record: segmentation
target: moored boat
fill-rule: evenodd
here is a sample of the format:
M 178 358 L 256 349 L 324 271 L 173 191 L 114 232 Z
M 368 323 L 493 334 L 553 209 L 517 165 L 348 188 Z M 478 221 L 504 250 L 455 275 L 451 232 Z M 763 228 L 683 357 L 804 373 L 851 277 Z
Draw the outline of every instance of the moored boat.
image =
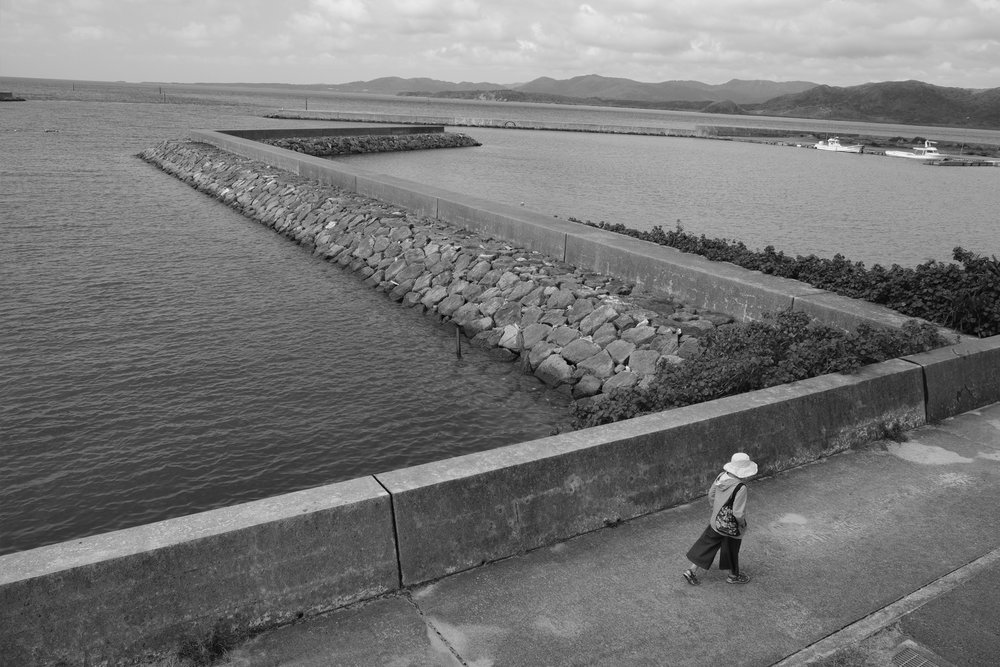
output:
M 888 157 L 895 157 L 924 160 L 933 159 L 939 159 L 944 157 L 933 144 L 937 143 L 926 139 L 923 146 L 914 146 L 912 151 L 886 150 L 884 154 Z
M 838 137 L 831 137 L 824 141 L 817 142 L 813 147 L 819 150 L 838 152 L 857 153 L 861 153 L 863 149 L 863 144 L 841 144 Z

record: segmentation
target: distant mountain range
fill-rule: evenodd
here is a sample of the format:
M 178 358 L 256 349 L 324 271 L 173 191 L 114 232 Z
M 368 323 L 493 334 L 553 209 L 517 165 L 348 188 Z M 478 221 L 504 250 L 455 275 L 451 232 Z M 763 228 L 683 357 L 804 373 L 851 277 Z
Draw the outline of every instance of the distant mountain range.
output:
M 1000 128 L 1000 88 L 978 90 L 938 86 L 912 80 L 912 81 L 872 83 L 843 88 L 821 85 L 800 93 L 778 97 L 767 101 L 751 110 L 769 115 L 927 125 L 940 125 L 991 128 Z
M 517 102 L 534 102 L 686 110 L 714 113 L 763 115 L 819 119 L 986 128 L 1000 128 L 1000 88 L 974 89 L 943 87 L 916 81 L 870 83 L 848 87 L 835 87 L 802 81 L 784 82 L 734 79 L 724 84 L 714 85 L 693 81 L 638 82 L 628 79 L 587 75 L 564 80 L 542 77 L 526 83 L 503 85 L 484 82 L 455 83 L 425 78 L 406 79 L 394 77 L 323 86 L 327 90 L 338 92 L 356 92 Z
M 681 102 L 700 101 L 713 102 L 732 101 L 738 103 L 759 103 L 775 97 L 805 91 L 818 85 L 810 82 L 787 82 L 732 80 L 724 84 L 714 85 L 693 81 L 667 81 L 659 83 L 645 83 L 623 78 L 612 78 L 595 75 L 586 75 L 564 80 L 541 77 L 526 83 L 510 84 L 476 83 L 455 83 L 425 78 L 407 79 L 392 77 L 328 86 L 329 90 L 340 92 L 360 92 L 438 96 L 444 93 L 468 93 L 509 92 L 557 97 L 645 102 Z

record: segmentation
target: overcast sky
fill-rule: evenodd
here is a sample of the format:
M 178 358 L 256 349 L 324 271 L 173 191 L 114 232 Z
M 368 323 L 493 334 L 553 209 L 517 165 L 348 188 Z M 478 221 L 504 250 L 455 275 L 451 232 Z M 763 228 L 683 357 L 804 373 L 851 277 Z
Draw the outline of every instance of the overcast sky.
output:
M 1000 87 L 1000 0 L 560 0 L 0 0 L 0 76 L 171 82 L 240 82 L 338 83 L 392 76 L 509 84 L 546 76 L 562 79 L 590 73 L 649 82 L 690 79 L 718 85 L 731 79 L 801 80 L 844 86 L 876 81 L 915 79 L 939 85 L 982 88 Z

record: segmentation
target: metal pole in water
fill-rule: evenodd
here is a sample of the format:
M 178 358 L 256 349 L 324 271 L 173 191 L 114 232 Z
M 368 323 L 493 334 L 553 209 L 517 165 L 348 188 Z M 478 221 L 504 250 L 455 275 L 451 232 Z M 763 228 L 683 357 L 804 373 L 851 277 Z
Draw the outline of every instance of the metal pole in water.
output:
M 460 328 L 456 326 L 455 330 L 456 336 L 456 354 L 457 358 L 462 358 L 461 343 L 461 332 Z

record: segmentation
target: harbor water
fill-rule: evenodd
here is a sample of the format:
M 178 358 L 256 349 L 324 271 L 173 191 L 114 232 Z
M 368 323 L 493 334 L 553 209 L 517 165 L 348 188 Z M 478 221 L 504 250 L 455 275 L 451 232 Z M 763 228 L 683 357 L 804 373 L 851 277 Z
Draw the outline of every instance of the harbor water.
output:
M 569 423 L 568 401 L 517 369 L 469 348 L 456 359 L 453 330 L 395 304 L 355 278 L 135 158 L 135 153 L 163 139 L 182 138 L 189 128 L 314 127 L 317 121 L 279 121 L 262 116 L 307 101 L 283 91 L 0 79 L 0 88 L 13 90 L 30 101 L 0 106 L 0 184 L 4 201 L 0 223 L 0 554 L 548 435 Z M 930 258 L 947 260 L 954 245 L 989 254 L 999 250 L 997 169 L 940 169 L 873 156 L 840 155 L 766 145 L 693 139 L 461 128 L 484 145 L 478 148 L 348 157 L 358 166 L 567 218 L 620 223 L 639 228 L 681 225 L 690 232 L 741 240 L 753 248 L 770 244 L 791 254 L 843 255 L 860 261 L 911 264 Z M 733 119 L 609 109 L 451 102 L 358 95 L 316 95 L 309 107 L 416 115 L 476 115 L 622 124 L 734 123 Z M 1000 133 L 978 133 L 974 140 L 1000 142 Z M 904 128 L 900 135 L 927 136 L 927 128 Z

